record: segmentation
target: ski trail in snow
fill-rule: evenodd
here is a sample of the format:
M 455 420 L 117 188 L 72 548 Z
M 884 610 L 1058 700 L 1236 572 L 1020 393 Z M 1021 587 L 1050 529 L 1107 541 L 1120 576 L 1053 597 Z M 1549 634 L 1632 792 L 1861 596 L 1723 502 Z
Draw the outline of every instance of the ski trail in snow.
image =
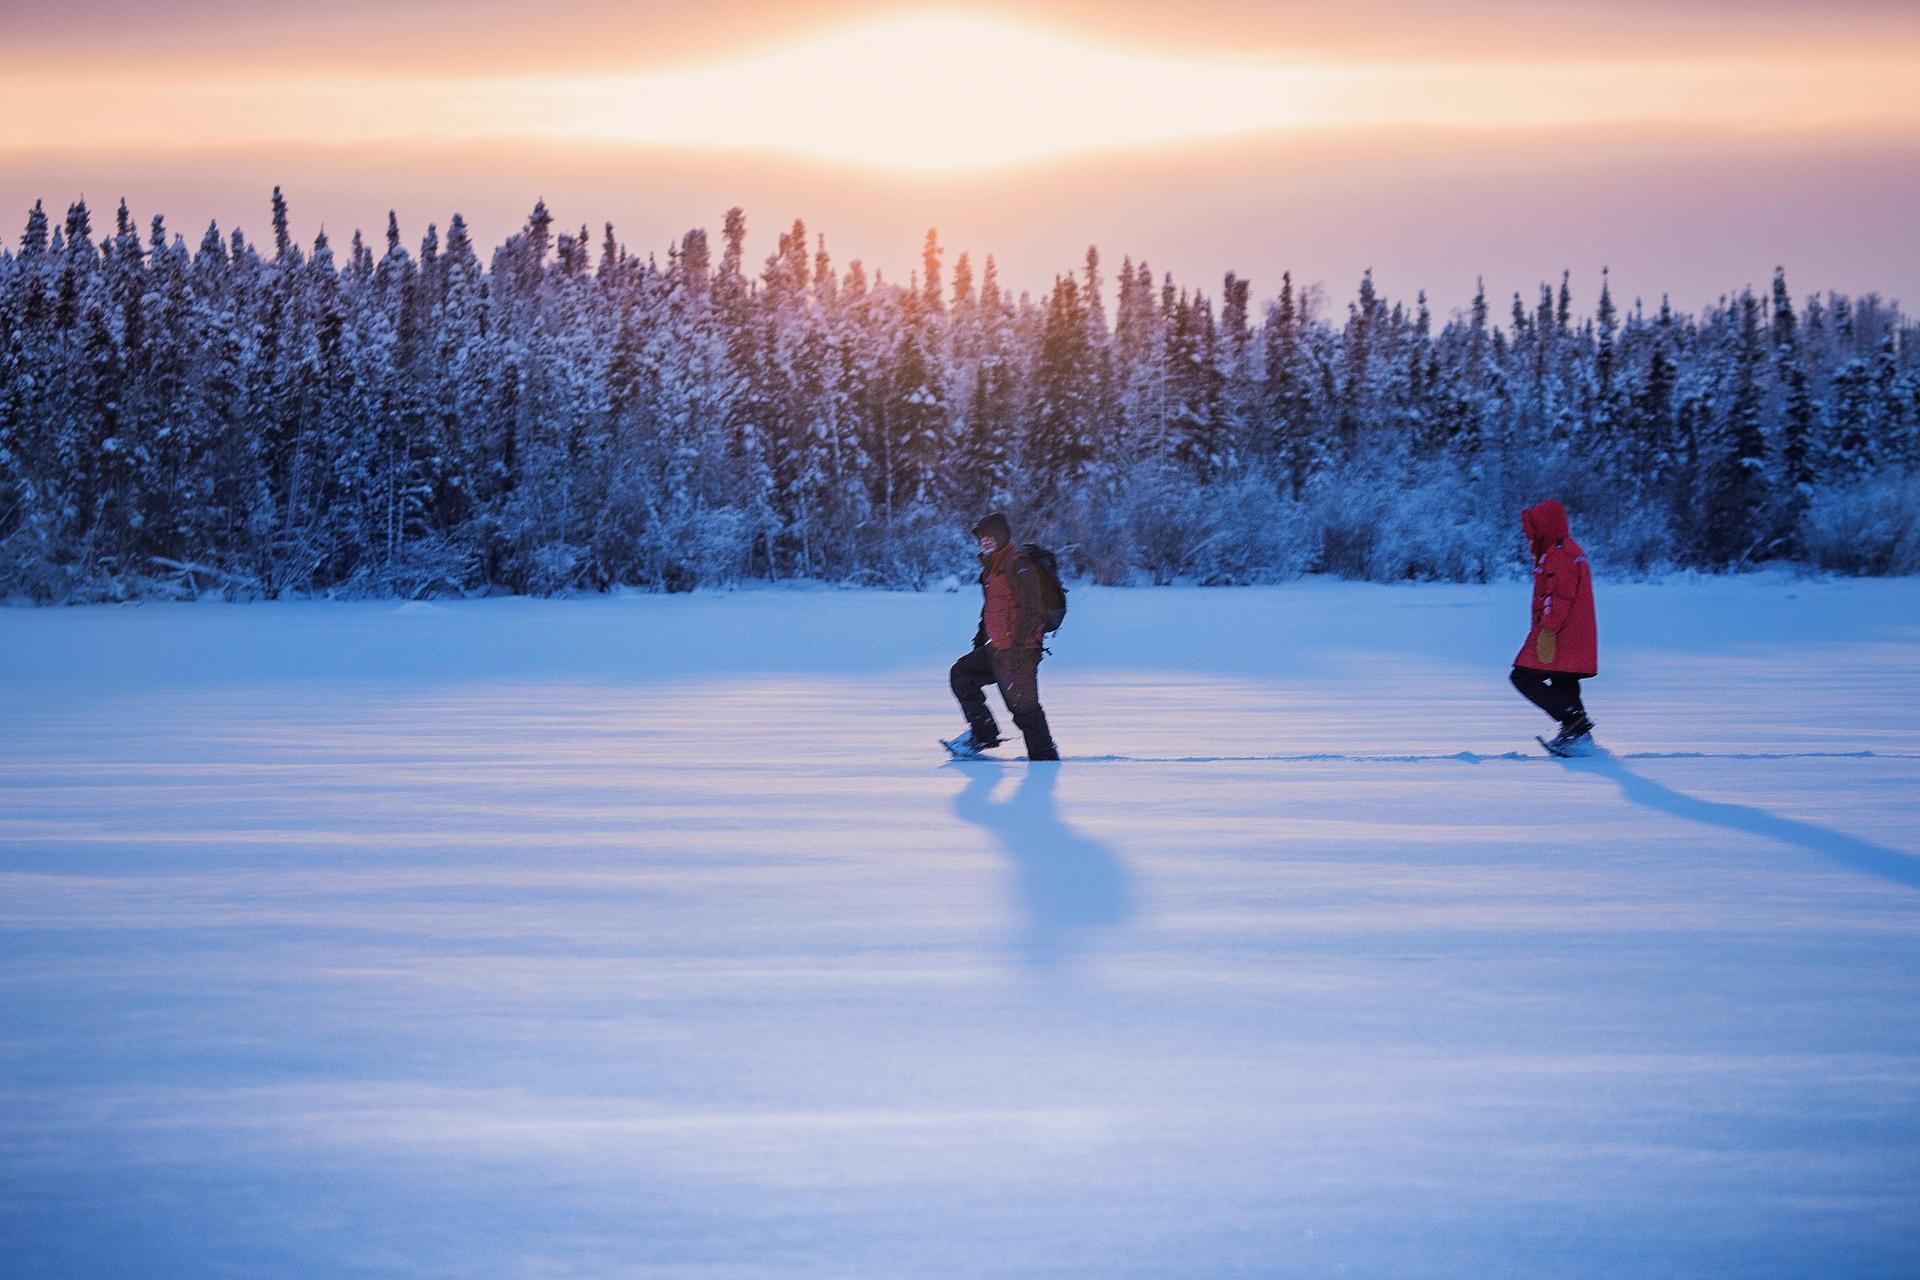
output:
M 1553 756 L 1513 751 L 1497 753 L 1463 752 L 1431 754 L 1359 754 L 1324 752 L 1205 756 L 1201 755 L 1148 757 L 1114 754 L 1065 756 L 1066 763 L 1206 764 L 1241 763 L 1376 763 L 1397 764 L 1449 762 L 1475 764 L 1500 762 L 1551 763 Z M 1862 759 L 1907 760 L 1920 759 L 1920 753 L 1895 753 L 1861 750 L 1853 751 L 1761 752 L 1699 752 L 1695 751 L 1607 753 L 1592 758 L 1640 760 L 1779 761 L 1809 759 Z M 1028 763 L 1024 757 L 1000 758 L 984 756 L 969 760 L 948 760 L 945 765 Z
M 1428 754 L 1370 755 L 1326 752 L 1249 755 L 1142 757 L 1123 755 L 1073 756 L 1065 757 L 1069 762 L 1169 764 L 1252 763 L 1409 763 L 1436 762 L 1480 763 L 1494 761 L 1539 759 L 1517 752 L 1490 754 L 1463 751 L 1458 753 Z
M 1920 759 L 1920 754 L 1881 752 L 1870 750 L 1846 751 L 1768 752 L 1736 753 L 1678 752 L 1645 752 L 1613 754 L 1612 758 L 1631 760 L 1690 760 L 1694 759 L 1748 761 L 1811 759 L 1867 759 L 1907 760 Z

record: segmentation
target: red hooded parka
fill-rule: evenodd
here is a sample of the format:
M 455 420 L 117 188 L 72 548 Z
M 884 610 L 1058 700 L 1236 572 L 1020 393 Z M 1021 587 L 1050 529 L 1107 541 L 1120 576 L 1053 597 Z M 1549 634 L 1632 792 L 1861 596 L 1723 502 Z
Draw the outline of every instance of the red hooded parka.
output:
M 1522 525 L 1536 559 L 1533 583 L 1531 629 L 1513 664 L 1519 667 L 1586 676 L 1597 673 L 1597 630 L 1588 557 L 1570 535 L 1567 516 L 1561 503 L 1551 498 L 1521 512 Z M 1551 658 L 1542 658 L 1541 633 L 1550 633 Z

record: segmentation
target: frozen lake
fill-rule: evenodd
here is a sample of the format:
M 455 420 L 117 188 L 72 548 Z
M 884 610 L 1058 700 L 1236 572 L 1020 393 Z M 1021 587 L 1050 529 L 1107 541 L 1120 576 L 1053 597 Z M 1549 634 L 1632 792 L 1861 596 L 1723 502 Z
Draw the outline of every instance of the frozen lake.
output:
M 1065 763 L 945 765 L 934 739 L 959 730 L 944 671 L 972 633 L 977 595 L 770 590 L 673 598 L 0 610 L 0 1276 L 753 1277 L 1908 1276 L 1920 1262 L 1920 581 L 1830 583 L 1765 577 L 1599 586 L 1602 671 L 1587 699 L 1611 758 L 1555 763 L 1531 742 L 1548 724 L 1504 682 L 1525 625 L 1526 588 L 1308 583 L 1250 590 L 1078 590 L 1041 682 Z

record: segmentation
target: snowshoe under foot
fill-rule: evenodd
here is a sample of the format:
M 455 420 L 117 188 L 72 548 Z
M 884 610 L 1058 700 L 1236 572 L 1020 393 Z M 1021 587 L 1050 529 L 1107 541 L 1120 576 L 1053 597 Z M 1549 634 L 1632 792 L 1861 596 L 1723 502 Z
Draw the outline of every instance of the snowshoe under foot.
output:
M 1564 756 L 1576 758 L 1589 757 L 1600 753 L 1600 749 L 1593 739 L 1590 730 L 1568 735 L 1560 745 L 1560 751 Z
M 966 760 L 983 758 L 982 753 L 987 749 L 999 745 L 999 740 L 984 742 L 976 740 L 971 729 L 954 738 L 938 740 L 954 759 Z
M 1578 758 L 1592 756 L 1600 750 L 1593 741 L 1590 727 L 1576 733 L 1563 732 L 1551 740 L 1536 736 L 1536 741 L 1551 754 L 1560 758 Z

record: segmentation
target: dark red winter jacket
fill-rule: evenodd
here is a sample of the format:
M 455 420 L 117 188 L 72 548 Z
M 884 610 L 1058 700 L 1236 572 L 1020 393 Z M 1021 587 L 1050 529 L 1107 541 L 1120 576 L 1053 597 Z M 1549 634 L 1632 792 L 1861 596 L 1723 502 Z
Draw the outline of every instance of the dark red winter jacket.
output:
M 983 612 L 980 633 L 989 647 L 996 649 L 1037 649 L 1043 646 L 1045 612 L 1039 573 L 1017 544 L 1009 543 L 989 557 L 982 557 Z
M 1597 630 L 1588 557 L 1570 535 L 1567 517 L 1561 502 L 1548 499 L 1522 512 L 1522 525 L 1536 559 L 1533 583 L 1531 626 L 1527 639 L 1514 661 L 1518 667 L 1591 676 L 1597 672 Z M 1543 647 L 1542 634 L 1550 637 Z

